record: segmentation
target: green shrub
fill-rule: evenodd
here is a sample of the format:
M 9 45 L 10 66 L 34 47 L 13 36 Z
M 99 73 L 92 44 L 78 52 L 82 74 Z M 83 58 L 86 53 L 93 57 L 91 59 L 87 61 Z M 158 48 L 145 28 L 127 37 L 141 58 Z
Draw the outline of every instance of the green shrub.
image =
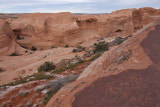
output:
M 38 50 L 37 49 L 36 47 L 32 46 L 31 50 L 34 51 Z
M 56 66 L 52 63 L 54 62 L 47 62 L 49 61 L 46 62 L 38 68 L 38 72 L 43 72 L 41 71 L 47 72 L 52 70 L 56 68 Z
M 3 70 L 0 66 L 0 72 L 3 72 Z
M 62 68 L 58 69 L 56 69 L 51 72 L 54 73 L 56 74 L 64 72 L 66 69 Z
M 41 80 L 46 79 L 50 79 L 54 77 L 50 75 L 46 75 L 42 73 L 38 74 L 40 73 L 37 74 L 34 74 L 26 78 L 30 78 L 32 79 L 29 79 L 29 81 Z M 34 77 L 32 78 L 30 77 Z
M 73 70 L 77 65 L 78 64 L 67 63 L 63 65 L 62 68 L 66 70 L 69 69 Z
M 94 54 L 96 55 L 94 56 L 90 59 L 89 60 L 89 61 L 93 61 L 100 57 L 102 54 L 100 53 L 96 53 L 98 54 Z
M 66 45 L 65 48 L 68 48 L 69 46 L 70 45 Z
M 77 52 L 77 49 L 73 49 L 72 53 L 73 51 L 74 53 Z
M 11 56 L 19 56 L 21 55 L 15 52 L 10 55 Z
M 87 48 L 80 46 L 78 46 L 75 50 L 74 48 L 72 52 L 75 52 L 73 53 L 77 52 L 81 52 L 85 50 Z
M 46 96 L 43 100 L 43 103 L 46 105 L 53 96 L 54 95 L 55 95 L 57 91 L 49 91 Z
M 115 40 L 116 45 L 119 45 L 125 41 L 122 37 L 117 37 Z
M 134 35 L 130 35 L 127 37 L 132 37 Z
M 101 42 L 97 44 L 95 42 L 95 49 L 93 51 L 94 53 L 107 51 L 109 48 L 109 47 L 108 43 L 102 42 Z
M 68 69 L 72 69 L 72 70 L 79 64 L 73 64 L 69 62 L 70 63 L 65 63 L 63 66 L 62 64 L 62 68 L 66 70 Z

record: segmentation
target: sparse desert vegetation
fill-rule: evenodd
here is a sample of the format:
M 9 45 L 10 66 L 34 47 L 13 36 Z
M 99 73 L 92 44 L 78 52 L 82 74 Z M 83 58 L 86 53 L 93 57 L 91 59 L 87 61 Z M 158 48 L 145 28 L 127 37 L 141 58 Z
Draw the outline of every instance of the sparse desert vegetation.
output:
M 9 56 L 19 56 L 22 55 L 16 52 L 13 53 Z
M 31 50 L 34 51 L 38 50 L 37 49 L 36 47 L 32 46 Z
M 46 62 L 38 68 L 38 72 L 47 72 L 52 70 L 56 68 L 56 66 L 52 63 L 54 62 L 50 62 L 48 61 Z
M 95 44 L 95 49 L 93 51 L 94 53 L 107 51 L 109 48 L 109 47 L 108 43 L 103 42 L 99 42 L 97 45 L 95 42 L 94 46 Z
M 0 73 L 4 71 L 3 70 L 0 66 Z

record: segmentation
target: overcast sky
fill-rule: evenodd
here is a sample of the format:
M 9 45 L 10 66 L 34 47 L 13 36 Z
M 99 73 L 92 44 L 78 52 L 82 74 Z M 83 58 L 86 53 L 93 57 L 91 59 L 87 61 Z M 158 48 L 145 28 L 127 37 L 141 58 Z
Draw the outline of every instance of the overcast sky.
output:
M 67 12 L 80 13 L 107 13 L 111 12 L 115 10 L 121 9 L 132 8 L 149 7 L 160 8 L 160 0 L 0 0 L 0 13 L 32 13 L 36 12 L 47 13 L 64 12 L 69 11 Z

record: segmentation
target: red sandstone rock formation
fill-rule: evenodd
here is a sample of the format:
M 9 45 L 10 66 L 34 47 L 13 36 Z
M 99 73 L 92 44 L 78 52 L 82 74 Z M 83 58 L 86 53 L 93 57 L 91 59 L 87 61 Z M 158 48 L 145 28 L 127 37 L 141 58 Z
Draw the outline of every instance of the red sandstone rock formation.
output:
M 76 46 L 81 44 L 88 40 L 92 40 L 94 38 L 106 37 L 123 36 L 131 35 L 132 34 L 136 31 L 142 28 L 142 27 L 155 20 L 159 17 L 159 10 L 158 10 L 151 8 L 142 8 L 140 9 L 128 9 L 116 11 L 111 13 L 112 14 L 90 15 L 75 15 L 71 13 L 65 13 L 47 14 L 39 13 L 22 15 L 21 17 L 15 20 L 11 23 L 11 26 L 13 30 L 19 32 L 19 35 L 23 36 L 24 38 L 23 40 L 19 40 L 17 41 L 21 46 L 28 47 L 35 46 L 39 48 L 50 48 L 52 45 L 57 46 L 64 46 L 67 44 L 71 46 Z
M 158 47 L 159 49 L 160 20 L 157 21 L 146 26 L 135 34 L 134 36 L 125 42 L 115 48 L 108 51 L 103 54 L 100 58 L 95 61 L 85 69 L 78 80 L 62 88 L 49 102 L 46 107 L 89 107 L 87 106 L 97 107 L 101 106 L 104 107 L 108 107 L 106 106 L 112 107 L 121 105 L 126 106 L 131 106 L 135 105 L 144 106 L 159 106 L 159 99 L 160 101 L 159 92 L 159 74 L 160 76 L 159 69 L 158 64 L 159 66 L 159 54 Z
M 0 55 L 8 55 L 12 53 L 13 51 L 14 53 L 17 49 L 21 49 L 20 48 L 16 43 L 14 40 L 14 34 L 10 26 L 10 23 L 2 19 L 0 19 Z

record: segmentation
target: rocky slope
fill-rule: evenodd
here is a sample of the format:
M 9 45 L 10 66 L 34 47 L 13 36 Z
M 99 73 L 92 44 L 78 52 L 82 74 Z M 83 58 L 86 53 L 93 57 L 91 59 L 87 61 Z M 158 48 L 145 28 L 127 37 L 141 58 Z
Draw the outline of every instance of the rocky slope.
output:
M 85 107 L 92 106 L 96 107 L 103 106 L 108 107 L 106 106 L 112 107 L 121 105 L 126 106 L 144 106 L 149 107 L 153 106 L 158 107 L 159 105 L 159 80 L 159 54 L 158 50 L 159 46 L 160 22 L 159 20 L 146 26 L 135 34 L 134 36 L 125 42 L 118 46 L 106 52 L 98 59 L 85 69 L 81 75 L 78 80 L 66 86 L 57 93 L 50 101 L 47 105 L 47 107 L 64 107 L 62 106 L 71 107 Z

